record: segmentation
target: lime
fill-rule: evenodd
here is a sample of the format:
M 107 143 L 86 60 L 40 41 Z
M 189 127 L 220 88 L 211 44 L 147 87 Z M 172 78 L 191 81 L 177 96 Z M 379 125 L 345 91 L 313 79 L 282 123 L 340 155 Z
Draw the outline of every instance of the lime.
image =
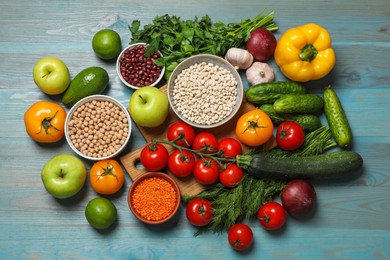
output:
M 94 36 L 92 40 L 92 47 L 95 53 L 98 57 L 103 59 L 108 60 L 115 58 L 120 54 L 122 48 L 121 45 L 121 41 L 120 37 L 118 33 L 110 29 L 104 29 L 99 31 L 94 35 Z
M 109 227 L 116 221 L 117 217 L 117 210 L 114 204 L 109 200 L 105 198 L 96 198 L 89 201 L 89 202 L 85 210 L 85 215 L 88 221 L 94 228 L 99 229 L 105 229 Z

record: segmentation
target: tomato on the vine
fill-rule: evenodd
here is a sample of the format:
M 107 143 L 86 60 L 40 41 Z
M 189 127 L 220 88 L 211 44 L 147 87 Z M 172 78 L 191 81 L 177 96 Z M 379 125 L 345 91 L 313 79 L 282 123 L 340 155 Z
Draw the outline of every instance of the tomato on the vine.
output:
M 186 211 L 186 216 L 188 220 L 192 225 L 200 227 L 205 226 L 210 223 L 214 215 L 213 212 L 213 206 L 211 202 L 209 200 L 205 199 L 198 198 L 194 198 L 187 204 Z
M 282 205 L 277 202 L 271 201 L 272 202 L 267 202 L 261 206 L 257 214 L 257 217 L 260 223 L 265 229 L 270 230 L 275 230 L 280 228 L 285 224 L 286 218 L 286 214 L 284 209 Z
M 168 162 L 168 168 L 171 173 L 179 177 L 184 177 L 189 175 L 193 172 L 195 164 L 195 159 L 194 155 L 190 152 L 186 150 L 179 151 L 181 150 L 176 149 L 169 155 Z
M 305 134 L 304 130 L 301 126 L 301 125 L 295 122 L 290 121 L 286 121 L 279 125 L 277 129 L 276 136 L 276 141 L 279 147 L 284 150 L 288 151 L 292 151 L 298 149 L 304 142 L 305 138 Z
M 104 159 L 106 160 L 101 160 L 94 163 L 90 170 L 89 179 L 90 179 L 90 183 L 94 191 L 100 194 L 106 195 L 110 195 L 116 193 L 123 186 L 125 177 L 123 169 L 117 161 L 113 159 Z
M 218 146 L 218 140 L 215 135 L 209 132 L 202 132 L 198 134 L 197 134 L 192 145 L 192 149 L 194 150 L 201 151 L 205 153 L 209 154 L 217 152 Z
M 163 169 L 166 165 L 168 161 L 169 155 L 168 151 L 165 147 L 164 145 L 157 143 L 151 143 L 147 145 L 141 150 L 140 157 L 140 161 L 143 165 L 146 170 L 151 171 L 158 171 Z
M 268 115 L 263 111 L 257 108 L 247 112 L 240 117 L 237 122 L 235 131 L 237 137 L 239 141 L 246 145 L 251 146 L 259 146 L 266 143 L 272 136 L 274 127 L 272 121 Z
M 218 163 L 214 160 L 207 158 L 201 158 L 199 159 L 198 159 L 195 165 L 193 173 L 196 180 L 200 183 L 204 185 L 209 185 L 213 184 L 218 181 L 219 173 L 219 167 Z
M 181 122 L 176 122 L 171 125 L 168 129 L 167 136 L 168 140 L 171 141 L 178 140 L 174 143 L 180 146 L 187 147 L 191 147 L 192 144 L 195 138 L 195 132 L 194 128 L 190 125 L 184 122 L 179 121 Z M 178 138 L 180 137 L 184 139 L 182 139 Z
M 246 249 L 252 244 L 253 240 L 253 232 L 251 228 L 247 225 L 242 223 L 237 223 L 230 227 L 228 231 L 228 241 L 231 246 L 235 249 L 238 250 L 242 250 Z
M 53 102 L 45 101 L 38 101 L 31 106 L 24 114 L 24 121 L 26 130 L 29 136 L 36 141 L 42 143 L 52 143 L 57 142 L 63 138 L 64 134 L 64 128 L 66 117 L 66 112 L 64 108 L 58 104 Z
M 237 155 L 242 154 L 242 147 L 240 142 L 233 138 L 228 137 L 226 138 L 221 139 L 218 145 L 218 150 L 223 152 L 223 155 L 229 157 L 233 157 L 234 159 Z
M 244 171 L 234 163 L 230 163 L 224 170 L 220 172 L 219 179 L 222 184 L 224 186 L 229 188 L 237 186 L 238 184 L 242 179 L 244 175 Z

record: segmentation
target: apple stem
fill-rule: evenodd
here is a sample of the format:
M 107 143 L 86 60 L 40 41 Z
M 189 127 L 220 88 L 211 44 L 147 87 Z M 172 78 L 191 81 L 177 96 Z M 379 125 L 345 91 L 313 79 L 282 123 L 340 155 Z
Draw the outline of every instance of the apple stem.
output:
M 148 103 L 146 101 L 142 96 L 143 95 L 138 95 L 140 99 L 141 99 L 144 104 Z
M 62 169 L 60 169 L 60 173 L 59 177 L 62 178 L 64 178 L 66 174 L 64 173 Z
M 41 77 L 43 78 L 50 74 L 52 72 L 49 72 L 45 74 Z

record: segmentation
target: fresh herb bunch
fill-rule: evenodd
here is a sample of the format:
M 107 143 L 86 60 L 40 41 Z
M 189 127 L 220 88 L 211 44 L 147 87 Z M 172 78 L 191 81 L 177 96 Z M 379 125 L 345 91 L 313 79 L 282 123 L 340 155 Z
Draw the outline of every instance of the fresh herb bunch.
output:
M 145 25 L 143 29 L 139 29 L 141 24 L 139 20 L 134 20 L 129 27 L 132 36 L 130 44 L 141 42 L 149 43 L 149 46 L 146 51 L 146 56 L 154 54 L 158 49 L 164 56 L 155 61 L 156 65 L 161 66 L 166 66 L 165 79 L 167 80 L 176 66 L 185 59 L 193 55 L 200 54 L 211 54 L 223 57 L 229 48 L 234 47 L 241 47 L 249 39 L 251 31 L 258 28 L 265 28 L 271 31 L 276 31 L 278 28 L 273 21 L 274 17 L 274 12 L 264 15 L 264 11 L 252 19 L 247 19 L 240 22 L 226 24 L 222 22 L 213 23 L 208 15 L 203 16 L 200 20 L 196 17 L 192 20 L 183 20 L 179 17 L 166 15 L 155 17 L 152 24 Z
M 198 198 L 208 199 L 212 202 L 214 209 L 214 215 L 212 221 L 208 226 L 199 228 L 195 235 L 196 236 L 201 234 L 204 232 L 209 230 L 215 233 L 220 233 L 230 228 L 234 224 L 250 218 L 256 214 L 261 205 L 273 199 L 274 195 L 281 192 L 285 186 L 285 182 L 268 179 L 260 180 L 255 179 L 249 175 L 245 174 L 243 178 L 235 188 L 227 188 L 219 183 L 213 187 L 204 191 L 200 194 L 193 197 L 184 197 L 184 201 L 188 201 L 195 197 Z
M 199 228 L 195 234 L 196 236 L 206 231 L 210 231 L 217 233 L 227 230 L 234 224 L 242 221 L 245 219 L 249 219 L 255 215 L 262 204 L 272 200 L 274 196 L 282 191 L 286 184 L 285 181 L 266 179 L 256 179 L 246 174 L 240 183 L 234 188 L 225 188 L 222 184 L 218 184 L 204 191 L 198 195 L 184 197 L 184 201 L 188 201 L 194 198 L 201 198 L 208 199 L 212 202 L 214 209 L 214 216 L 211 222 L 208 226 Z M 263 145 L 251 150 L 248 154 L 252 154 L 264 152 L 273 157 L 305 156 L 321 154 L 326 150 L 336 146 L 336 143 L 332 140 L 332 136 L 329 127 L 325 125 L 306 135 L 304 143 L 300 149 L 291 152 L 287 152 L 277 148 L 265 152 Z

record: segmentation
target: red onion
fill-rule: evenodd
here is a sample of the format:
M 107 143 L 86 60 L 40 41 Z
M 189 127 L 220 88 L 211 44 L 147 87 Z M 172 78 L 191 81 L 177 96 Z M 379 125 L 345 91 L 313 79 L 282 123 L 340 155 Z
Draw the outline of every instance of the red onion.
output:
M 301 179 L 297 179 L 289 182 L 284 189 L 281 194 L 281 198 L 282 204 L 287 213 L 294 217 L 300 216 L 307 215 L 312 212 L 315 206 L 316 202 L 316 192 L 313 186 L 309 181 Z
M 277 41 L 273 33 L 268 30 L 264 28 L 259 28 L 254 30 L 253 30 L 250 37 L 246 43 L 246 48 L 253 56 L 255 60 L 260 61 L 266 61 L 272 58 L 276 49 Z

